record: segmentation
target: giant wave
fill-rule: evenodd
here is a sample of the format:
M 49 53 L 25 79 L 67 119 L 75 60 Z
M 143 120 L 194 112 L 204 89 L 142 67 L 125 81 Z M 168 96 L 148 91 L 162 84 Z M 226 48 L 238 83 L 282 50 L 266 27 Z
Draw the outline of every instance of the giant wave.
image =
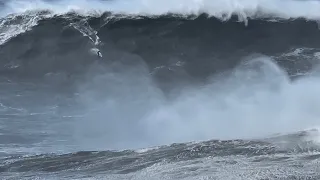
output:
M 151 68 L 151 72 L 164 65 L 169 66 L 176 64 L 183 64 L 197 69 L 190 70 L 190 74 L 197 74 L 207 75 L 216 71 L 222 71 L 234 67 L 238 62 L 239 58 L 247 56 L 253 53 L 259 53 L 275 57 L 280 63 L 292 67 L 288 72 L 297 72 L 297 63 L 300 70 L 307 69 L 313 63 L 303 60 L 304 67 L 299 64 L 299 59 L 293 63 L 285 58 L 280 58 L 282 54 L 301 48 L 319 48 L 318 39 L 320 35 L 317 22 L 313 21 L 308 21 L 302 18 L 289 20 L 261 19 L 250 19 L 250 25 L 246 26 L 238 20 L 236 16 L 232 16 L 227 22 L 203 14 L 196 16 L 191 15 L 182 17 L 177 14 L 170 14 L 158 16 L 125 16 L 120 14 L 104 13 L 98 16 L 82 16 L 75 13 L 71 13 L 49 17 L 47 11 L 40 11 L 32 14 L 9 16 L 0 20 L 3 25 L 1 38 L 2 46 L 0 52 L 2 56 L 1 65 L 1 72 L 5 74 L 29 76 L 41 76 L 45 74 L 62 72 L 69 73 L 83 72 L 87 66 L 96 60 L 95 49 L 100 50 L 104 55 L 104 62 L 123 59 L 143 59 Z M 22 32 L 30 28 L 30 31 Z M 205 60 L 207 63 L 200 62 Z
M 319 178 L 319 132 L 316 128 L 319 124 L 319 66 L 320 58 L 319 1 L 267 0 L 187 0 L 165 1 L 141 0 L 92 1 L 82 0 L 60 1 L 27 1 L 13 0 L 0 3 L 0 92 L 2 96 L 0 100 L 0 141 L 1 155 L 0 172 L 6 178 L 22 177 L 75 179 L 92 177 L 110 179 L 173 179 L 248 179 L 254 176 L 258 179 L 315 179 Z M 152 149 L 131 150 L 151 146 L 157 146 Z M 121 151 L 110 151 L 113 149 L 132 149 Z M 101 52 L 103 57 L 97 56 L 97 52 Z M 283 134 L 269 137 L 275 133 Z
M 233 87 L 240 88 L 237 84 L 247 84 L 251 88 L 252 83 L 266 83 L 273 87 L 272 82 L 276 76 L 276 84 L 284 83 L 284 86 L 274 86 L 283 90 L 289 82 L 287 76 L 293 78 L 301 75 L 316 74 L 319 60 L 320 33 L 317 21 L 318 15 L 315 11 L 319 6 L 319 1 L 256 1 L 188 1 L 184 2 L 176 1 L 176 5 L 146 1 L 80 1 L 76 4 L 71 1 L 34 1 L 26 3 L 25 1 L 8 1 L 2 5 L 2 9 L 12 12 L 1 19 L 1 27 L 0 72 L 3 78 L 20 80 L 25 79 L 45 79 L 51 81 L 55 80 L 64 85 L 66 80 L 68 85 L 72 85 L 72 80 L 76 80 L 77 91 L 81 91 L 79 85 L 99 91 L 100 98 L 108 96 L 105 90 L 111 87 L 118 87 L 118 80 L 112 79 L 115 73 L 120 81 L 141 83 L 141 87 L 136 89 L 138 94 L 144 89 L 152 88 L 170 91 L 176 88 L 184 89 L 187 85 L 196 87 L 206 84 L 221 78 L 234 85 L 217 82 L 220 89 Z M 121 91 L 113 89 L 113 93 L 126 93 L 129 84 L 125 84 Z M 108 78 L 90 82 L 97 75 L 105 74 Z M 97 50 L 103 54 L 103 58 L 99 58 L 96 54 Z M 157 87 L 147 84 L 154 80 Z M 296 89 L 301 86 L 301 81 L 294 85 Z M 258 90 L 270 91 L 262 86 Z M 288 7 L 285 9 L 279 9 L 280 5 Z M 255 76 L 256 80 L 247 80 Z M 224 96 L 230 92 L 225 90 Z M 142 82 L 146 78 L 149 82 Z M 185 93 L 181 97 L 189 95 Z

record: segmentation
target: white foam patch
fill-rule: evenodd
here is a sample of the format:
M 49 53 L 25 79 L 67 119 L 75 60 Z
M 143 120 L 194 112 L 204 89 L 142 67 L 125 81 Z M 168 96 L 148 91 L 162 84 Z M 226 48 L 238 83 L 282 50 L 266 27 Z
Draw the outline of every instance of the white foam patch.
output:
M 29 1 L 23 0 L 15 0 L 6 2 L 6 9 L 3 13 L 20 13 L 32 10 L 43 10 L 45 9 L 53 11 L 56 13 L 65 13 L 71 11 L 76 11 L 80 13 L 100 13 L 106 11 L 111 11 L 116 13 L 133 14 L 158 15 L 168 13 L 191 14 L 207 13 L 213 16 L 222 17 L 226 15 L 237 14 L 242 17 L 248 17 L 254 15 L 259 12 L 267 16 L 271 15 L 286 18 L 293 18 L 304 17 L 310 19 L 320 19 L 319 9 L 320 11 L 320 2 L 315 0 L 311 1 L 277 0 L 214 0 L 216 1 L 208 0 L 161 0 L 163 1 L 155 0 L 120 0 L 114 1 L 82 0 L 66 0 L 50 2 L 38 0 Z
M 310 153 L 297 156 L 298 155 L 278 155 L 268 156 L 268 155 L 256 157 L 238 156 L 213 157 L 197 158 L 193 160 L 174 162 L 160 162 L 136 172 L 128 174 L 113 174 L 104 176 L 104 179 L 118 179 L 122 180 L 126 179 L 139 180 L 155 180 L 162 179 L 167 180 L 171 179 L 188 180 L 211 180 L 215 179 L 232 180 L 246 180 L 267 179 L 271 177 L 275 177 L 275 179 L 290 179 L 287 177 L 300 177 L 297 179 L 305 179 L 309 177 L 317 177 L 319 166 L 319 160 L 312 160 L 304 161 L 304 157 L 311 155 L 319 155 L 316 153 Z M 290 159 L 286 161 L 278 161 L 283 158 Z M 264 158 L 267 160 L 258 160 Z M 300 167 L 302 163 L 304 167 Z
M 159 146 L 157 147 L 144 148 L 135 150 L 136 153 L 146 153 L 146 152 L 159 149 L 160 147 Z
M 313 127 L 309 129 L 306 129 L 307 133 L 307 135 L 304 140 L 309 141 L 311 141 L 317 144 L 318 145 L 320 145 L 320 127 Z
M 314 56 L 318 59 L 320 60 L 320 52 L 316 52 L 315 54 L 314 52 Z
M 13 37 L 30 30 L 33 26 L 37 25 L 39 20 L 42 19 L 47 18 L 53 16 L 50 14 L 45 14 L 29 13 L 25 13 L 27 14 L 19 15 L 12 15 L 14 14 L 9 15 L 5 18 L 0 19 L 0 45 L 7 42 L 9 40 Z M 11 69 L 12 68 L 16 68 L 18 66 L 16 65 L 9 65 Z

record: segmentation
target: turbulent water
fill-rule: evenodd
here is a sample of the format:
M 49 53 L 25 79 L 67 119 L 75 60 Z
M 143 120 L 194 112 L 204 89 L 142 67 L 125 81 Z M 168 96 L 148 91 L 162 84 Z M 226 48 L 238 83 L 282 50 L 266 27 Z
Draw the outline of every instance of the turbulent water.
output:
M 269 180 L 278 179 L 320 179 L 320 110 L 320 68 L 320 1 L 266 0 L 161 0 L 112 0 L 28 1 L 10 0 L 0 2 L 0 179 L 203 179 L 245 179 Z

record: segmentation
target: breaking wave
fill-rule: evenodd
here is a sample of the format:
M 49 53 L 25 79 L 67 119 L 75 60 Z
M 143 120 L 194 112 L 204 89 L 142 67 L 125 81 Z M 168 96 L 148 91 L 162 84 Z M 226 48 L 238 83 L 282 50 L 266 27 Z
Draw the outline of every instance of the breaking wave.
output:
M 108 179 L 148 179 L 147 173 L 157 176 L 165 175 L 178 179 L 208 172 L 221 172 L 210 176 L 214 179 L 241 177 L 249 177 L 248 173 L 236 171 L 232 177 L 229 172 L 243 166 L 246 172 L 257 173 L 252 169 L 255 162 L 262 168 L 266 164 L 272 164 L 275 170 L 261 170 L 260 178 L 318 178 L 317 167 L 312 163 L 319 159 L 319 130 L 304 130 L 319 126 L 319 83 L 320 41 L 319 18 L 320 1 L 266 0 L 188 0 L 164 1 L 142 0 L 92 1 L 82 0 L 60 1 L 14 1 L 0 2 L 0 85 L 17 85 L 12 89 L 23 89 L 19 95 L 29 101 L 42 100 L 37 91 L 37 82 L 53 83 L 51 91 L 58 94 L 61 90 L 77 105 L 70 105 L 62 97 L 54 108 L 38 107 L 42 112 L 52 112 L 54 118 L 45 113 L 38 119 L 52 120 L 60 116 L 59 108 L 73 111 L 82 114 L 67 122 L 69 126 L 56 131 L 68 134 L 64 144 L 51 144 L 51 139 L 44 142 L 49 150 L 22 155 L 8 142 L 8 157 L 1 157 L 0 173 L 11 178 L 16 174 L 34 172 L 30 176 L 47 178 L 48 174 L 53 177 L 62 172 L 61 178 L 84 178 L 92 172 L 106 174 Z M 27 117 L 29 107 L 13 107 L 9 97 L 7 104 L 1 101 L 1 113 L 8 118 L 12 114 Z M 57 145 L 71 147 L 70 153 L 57 154 Z M 115 151 L 110 149 L 132 149 L 155 146 L 150 149 Z M 305 168 L 309 170 L 302 175 L 300 162 L 306 163 Z M 280 171 L 291 171 L 290 176 L 282 176 Z M 18 82 L 29 82 L 34 85 L 29 92 L 29 86 Z M 186 170 L 186 175 L 178 174 L 179 168 Z M 47 96 L 48 91 L 44 91 L 43 98 Z M 176 165 L 174 173 L 169 171 Z M 185 142 L 209 140 L 191 143 Z M 84 174 L 77 174 L 80 169 Z
M 159 112 L 146 111 L 152 116 L 165 118 L 170 108 L 191 108 L 179 104 L 192 92 L 196 91 L 204 96 L 186 99 L 185 103 L 195 102 L 218 106 L 218 102 L 202 101 L 203 97 L 218 98 L 210 94 L 216 92 L 224 97 L 228 95 L 230 87 L 237 90 L 236 95 L 239 101 L 246 100 L 239 96 L 251 88 L 240 89 L 245 84 L 255 90 L 270 94 L 276 89 L 286 92 L 294 91 L 286 89 L 290 81 L 298 77 L 316 73 L 319 60 L 320 34 L 317 20 L 319 15 L 316 10 L 320 7 L 319 1 L 266 1 L 262 0 L 242 1 L 177 1 L 173 2 L 141 1 L 84 1 L 70 1 L 8 1 L 2 4 L 3 13 L 0 22 L 1 26 L 0 73 L 3 78 L 19 80 L 24 79 L 43 79 L 67 86 L 75 85 L 76 92 L 87 94 L 90 89 L 90 98 L 106 98 L 115 93 L 115 97 L 125 96 L 135 101 L 135 97 L 127 96 L 127 90 L 132 82 L 140 84 L 141 88 L 136 88 L 136 95 L 149 88 L 155 91 L 149 95 L 155 99 L 153 106 L 165 106 L 166 102 L 159 91 L 163 91 L 169 99 L 174 97 L 172 106 L 159 108 Z M 211 134 L 209 129 L 205 130 L 197 129 L 192 131 L 188 127 L 185 134 L 157 137 L 156 143 L 168 143 L 160 139 L 182 140 L 207 138 L 209 133 L 214 136 L 232 138 L 244 133 L 245 123 L 240 124 L 243 130 L 234 130 L 238 133 L 226 133 L 220 132 Z M 159 123 L 164 123 L 163 130 L 171 132 L 175 126 L 172 122 L 182 125 L 179 121 L 164 122 L 158 118 Z M 92 102 L 80 96 L 80 100 L 87 106 L 107 106 L 102 102 Z M 220 99 L 229 111 L 237 109 L 225 100 Z M 148 120 L 145 124 L 154 129 L 157 124 Z M 299 81 L 292 86 L 298 88 L 307 82 Z M 274 104 L 273 100 L 267 101 L 262 96 L 259 102 Z M 134 111 L 134 118 L 146 120 Z M 120 111 L 117 104 L 113 104 L 114 112 Z M 219 111 L 223 119 L 228 119 L 228 115 Z M 138 130 L 140 126 L 134 120 L 132 125 Z M 239 115 L 244 117 L 249 111 L 243 110 Z M 119 114 L 114 114 L 114 122 L 118 122 Z M 187 117 L 170 112 L 170 116 L 175 114 L 181 119 Z M 304 127 L 315 124 L 312 119 Z M 120 131 L 122 125 L 118 125 L 120 129 L 115 128 L 109 131 Z M 128 138 L 135 130 L 125 135 L 124 139 Z M 221 124 L 220 128 L 226 127 L 231 123 Z M 279 129 L 271 125 L 274 133 Z M 252 129 L 249 134 L 253 135 L 257 130 Z M 118 80 L 125 84 L 119 87 Z M 287 97 L 296 97 L 295 92 Z M 203 123 L 209 123 L 208 119 L 204 118 Z M 193 117 L 203 119 L 200 114 Z M 93 120 L 99 118 L 92 114 Z M 127 102 L 129 110 L 132 104 Z M 296 131 L 298 125 L 292 125 Z M 145 132 L 140 135 L 148 134 L 153 132 Z M 202 89 L 198 88 L 210 83 Z M 206 90 L 212 88 L 212 93 Z M 93 130 L 99 127 L 91 126 Z M 114 143 L 119 140 L 115 137 Z M 263 113 L 269 114 L 265 109 Z M 142 114 L 147 113 L 140 110 Z M 114 79 L 115 74 L 118 79 Z
M 290 67 L 290 71 L 297 71 L 297 65 L 302 70 L 308 68 L 309 61 L 303 60 L 305 66 L 301 66 L 298 58 L 294 63 L 279 57 L 283 54 L 301 48 L 319 48 L 319 40 L 320 34 L 316 22 L 302 19 L 279 21 L 272 21 L 268 19 L 252 19 L 249 26 L 239 23 L 235 17 L 225 23 L 215 18 L 210 18 L 207 13 L 199 16 L 179 17 L 172 15 L 165 15 L 154 17 L 143 16 L 125 17 L 104 12 L 100 17 L 82 16 L 72 13 L 48 17 L 49 12 L 44 11 L 27 15 L 13 15 L 2 19 L 0 24 L 4 24 L 1 37 L 2 47 L 0 51 L 2 57 L 1 62 L 1 74 L 32 76 L 42 76 L 46 74 L 60 73 L 75 74 L 87 70 L 88 65 L 96 62 L 98 50 L 102 53 L 104 62 L 109 62 L 115 60 L 127 59 L 142 60 L 148 64 L 152 71 L 156 71 L 163 66 L 179 66 L 192 67 L 191 74 L 207 74 L 217 71 L 222 71 L 234 67 L 241 58 L 256 53 L 273 56 L 288 67 Z M 23 32 L 30 27 L 31 31 Z

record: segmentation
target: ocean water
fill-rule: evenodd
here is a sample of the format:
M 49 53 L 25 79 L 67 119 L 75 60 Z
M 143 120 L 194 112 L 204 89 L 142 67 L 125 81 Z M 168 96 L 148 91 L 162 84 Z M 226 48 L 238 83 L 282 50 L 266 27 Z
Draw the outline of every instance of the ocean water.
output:
M 320 174 L 320 68 L 320 1 L 268 0 L 161 0 L 69 0 L 54 1 L 34 0 L 9 0 L 0 2 L 0 179 L 136 179 L 143 180 L 164 179 L 229 180 L 238 179 L 271 180 L 320 179 Z

